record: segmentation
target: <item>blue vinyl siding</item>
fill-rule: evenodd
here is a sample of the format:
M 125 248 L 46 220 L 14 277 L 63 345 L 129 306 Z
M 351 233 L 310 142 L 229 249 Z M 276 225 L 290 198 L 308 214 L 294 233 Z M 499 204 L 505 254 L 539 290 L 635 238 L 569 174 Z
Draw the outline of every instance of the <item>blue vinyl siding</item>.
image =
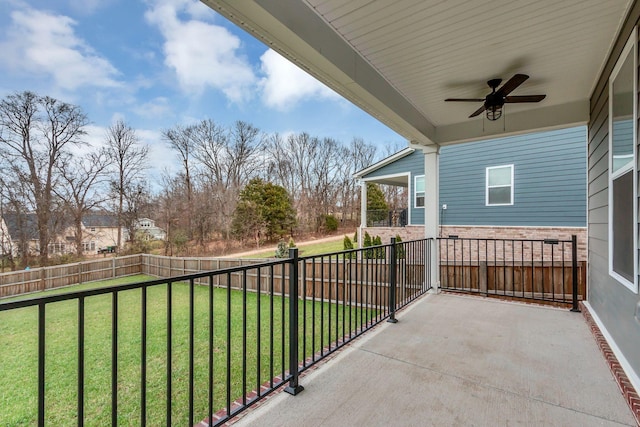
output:
M 509 137 L 445 147 L 441 148 L 440 165 L 440 204 L 447 204 L 447 210 L 441 212 L 441 222 L 445 225 L 494 225 L 517 226 L 586 226 L 586 127 L 578 127 Z M 514 203 L 510 206 L 486 206 L 486 167 L 514 164 Z
M 419 150 L 417 150 L 412 153 L 372 172 L 366 175 L 366 178 L 380 177 L 382 176 L 403 174 L 409 172 L 415 172 L 421 175 L 424 169 L 424 154 Z
M 366 178 L 380 177 L 382 176 L 404 174 L 409 173 L 409 183 L 410 193 L 409 197 L 410 213 L 410 225 L 419 225 L 424 224 L 424 208 L 416 208 L 414 205 L 415 202 L 414 191 L 415 176 L 424 175 L 424 155 L 421 150 L 417 150 L 412 153 L 366 175 Z
M 441 210 L 441 224 L 447 225 L 546 226 L 586 226 L 586 152 L 587 146 L 586 127 L 577 127 L 441 147 L 440 166 L 440 205 L 447 204 L 447 210 Z M 486 206 L 486 167 L 514 164 L 514 204 L 509 206 Z M 411 225 L 424 224 L 424 208 L 414 208 L 413 184 L 415 176 L 424 174 L 424 155 L 419 149 L 407 156 L 370 173 L 366 178 L 410 172 L 410 193 Z

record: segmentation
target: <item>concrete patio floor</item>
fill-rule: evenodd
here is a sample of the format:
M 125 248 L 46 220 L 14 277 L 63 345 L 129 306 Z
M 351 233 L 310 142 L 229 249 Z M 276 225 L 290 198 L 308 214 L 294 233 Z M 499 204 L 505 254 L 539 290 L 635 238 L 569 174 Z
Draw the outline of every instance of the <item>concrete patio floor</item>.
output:
M 258 408 L 250 409 L 233 426 L 517 426 L 636 426 L 635 421 L 582 315 L 567 310 L 446 294 L 429 294 L 399 313 L 397 324 L 385 323 L 352 344 L 332 360 L 300 379 L 305 390 L 295 397 L 282 392 L 270 398 Z

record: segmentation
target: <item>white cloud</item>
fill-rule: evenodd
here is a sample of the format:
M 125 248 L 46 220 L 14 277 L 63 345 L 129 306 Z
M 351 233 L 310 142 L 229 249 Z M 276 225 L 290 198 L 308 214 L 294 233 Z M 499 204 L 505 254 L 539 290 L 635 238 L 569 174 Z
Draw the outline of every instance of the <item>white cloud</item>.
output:
M 269 48 L 261 57 L 261 68 L 265 76 L 261 79 L 260 84 L 262 91 L 263 100 L 266 105 L 281 110 L 289 110 L 298 102 L 305 99 L 319 98 L 340 99 L 340 96 L 273 50 Z
M 207 88 L 214 88 L 222 91 L 232 102 L 241 102 L 249 98 L 256 80 L 250 65 L 246 59 L 239 54 L 241 40 L 223 27 L 195 19 L 204 16 L 205 6 L 190 0 L 173 0 L 165 2 L 155 2 L 145 15 L 147 20 L 158 27 L 165 40 L 163 48 L 165 57 L 165 65 L 174 70 L 181 88 L 188 93 L 200 93 Z M 181 19 L 186 14 L 189 18 Z M 209 15 L 214 12 L 208 11 Z
M 14 10 L 11 14 L 11 26 L 6 30 L 7 38 L 0 42 L 0 50 L 3 54 L 3 62 L 8 69 L 38 75 L 49 75 L 59 89 L 73 90 L 83 86 L 95 87 L 115 87 L 121 85 L 116 79 L 118 72 L 108 60 L 100 56 L 83 40 L 75 35 L 74 28 L 76 22 L 67 16 L 57 15 L 28 8 L 20 10 Z
M 102 8 L 109 6 L 114 0 L 69 0 L 69 4 L 73 10 L 79 13 L 87 15 L 93 14 Z
M 173 115 L 173 111 L 169 99 L 165 97 L 156 97 L 143 104 L 133 108 L 132 109 L 133 112 L 142 117 L 149 118 L 156 118 L 168 117 Z

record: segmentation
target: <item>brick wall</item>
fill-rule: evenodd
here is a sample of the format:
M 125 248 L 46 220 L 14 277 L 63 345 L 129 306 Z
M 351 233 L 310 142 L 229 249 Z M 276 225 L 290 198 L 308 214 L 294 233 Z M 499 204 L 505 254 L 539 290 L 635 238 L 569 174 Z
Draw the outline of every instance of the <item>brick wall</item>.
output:
M 440 226 L 440 236 L 445 237 L 456 235 L 460 238 L 493 239 L 526 239 L 535 240 L 548 239 L 571 240 L 571 236 L 576 234 L 578 243 L 578 261 L 587 261 L 587 232 L 586 227 L 525 227 L 471 226 Z M 360 239 L 366 230 L 372 237 L 380 236 L 384 244 L 389 243 L 391 238 L 399 235 L 403 241 L 421 239 L 425 237 L 423 226 L 407 226 L 405 227 L 370 227 L 362 229 Z
M 501 239 L 520 239 L 537 240 L 548 239 L 571 240 L 572 235 L 577 235 L 577 256 L 579 261 L 587 261 L 587 232 L 586 227 L 505 227 L 471 226 L 441 226 L 441 237 L 445 237 L 456 235 L 460 238 Z
M 416 240 L 425 238 L 424 226 L 406 226 L 404 227 L 371 227 L 363 228 L 359 236 L 359 240 L 363 238 L 365 232 L 368 232 L 372 238 L 376 236 L 380 236 L 383 244 L 387 244 L 390 243 L 392 237 L 399 235 L 402 241 Z

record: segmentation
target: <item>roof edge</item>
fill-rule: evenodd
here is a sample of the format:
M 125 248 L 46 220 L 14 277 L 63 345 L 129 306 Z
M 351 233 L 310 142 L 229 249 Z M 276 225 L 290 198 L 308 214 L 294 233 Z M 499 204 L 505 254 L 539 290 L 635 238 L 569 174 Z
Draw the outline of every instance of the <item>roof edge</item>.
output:
M 395 153 L 361 170 L 354 173 L 352 177 L 357 179 L 361 179 L 368 174 L 385 166 L 392 163 L 413 153 L 416 149 L 411 147 L 407 147 L 402 150 Z

